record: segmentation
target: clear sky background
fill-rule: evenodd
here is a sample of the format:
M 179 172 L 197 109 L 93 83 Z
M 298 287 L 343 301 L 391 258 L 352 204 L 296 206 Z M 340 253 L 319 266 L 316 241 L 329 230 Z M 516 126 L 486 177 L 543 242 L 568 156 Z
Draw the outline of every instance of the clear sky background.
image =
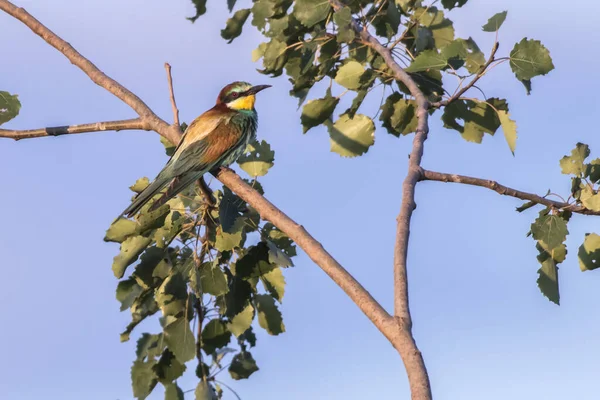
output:
M 105 230 L 130 199 L 129 185 L 142 176 L 154 177 L 167 159 L 155 133 L 127 131 L 76 135 L 21 141 L 0 140 L 0 243 L 2 283 L 0 398 L 10 400 L 51 399 L 132 400 L 129 373 L 137 337 L 122 345 L 118 337 L 131 316 L 119 311 L 111 265 L 119 246 L 102 242 Z M 410 295 L 416 340 L 424 355 L 436 400 L 565 399 L 591 400 L 600 398 L 600 323 L 598 315 L 600 272 L 579 272 L 576 254 L 586 232 L 600 231 L 598 218 L 575 216 L 569 225 L 568 258 L 560 267 L 561 307 L 542 297 L 536 284 L 538 266 L 534 241 L 524 236 L 538 211 L 514 212 L 521 202 L 483 189 L 457 185 L 428 182 L 418 185 L 409 256 Z M 212 106 L 220 88 L 234 79 L 274 85 L 259 95 L 260 137 L 269 141 L 276 152 L 275 166 L 263 180 L 268 198 L 302 224 L 390 311 L 393 305 L 392 265 L 395 224 L 412 136 L 397 139 L 378 127 L 375 144 L 363 158 L 343 159 L 329 151 L 329 137 L 323 127 L 302 135 L 295 99 L 288 97 L 289 84 L 284 77 L 273 80 L 258 73 L 249 53 L 262 39 L 252 26 L 229 46 L 218 35 L 227 17 L 225 2 L 210 0 L 208 14 L 192 24 L 184 19 L 194 13 L 190 0 L 154 0 L 54 1 L 24 0 L 16 1 L 114 78 L 140 96 L 163 118 L 172 119 L 163 62 L 171 62 L 182 121 L 189 121 Z M 429 169 L 492 178 L 512 187 L 543 194 L 550 188 L 565 195 L 570 187 L 568 178 L 561 175 L 558 160 L 580 141 L 590 144 L 593 157 L 600 156 L 598 85 L 593 66 L 597 61 L 599 3 L 585 0 L 469 1 L 465 7 L 449 13 L 459 37 L 473 36 L 487 53 L 494 37 L 480 28 L 494 12 L 510 10 L 500 33 L 500 55 L 506 55 L 523 36 L 541 40 L 550 49 L 556 69 L 547 76 L 533 79 L 533 94 L 528 97 L 506 63 L 481 80 L 487 95 L 507 98 L 520 135 L 514 158 L 501 135 L 485 137 L 481 146 L 463 141 L 456 132 L 442 129 L 438 113 L 431 118 L 431 133 L 425 149 L 424 166 Z M 285 271 L 287 286 L 282 309 L 287 332 L 274 338 L 257 329 L 259 342 L 252 352 L 261 370 L 245 381 L 232 382 L 225 371 L 220 377 L 247 399 L 409 399 L 408 383 L 398 354 L 360 311 L 326 275 L 301 252 L 294 268 Z M 21 23 L 0 12 L 1 89 L 20 94 L 22 114 L 5 126 L 23 129 L 135 117 L 132 110 L 98 86 Z M 196 379 L 191 372 L 178 381 L 183 390 L 194 389 Z M 375 111 L 379 100 L 375 95 L 365 111 Z M 137 330 L 155 330 L 156 319 Z M 151 398 L 163 398 L 160 388 Z

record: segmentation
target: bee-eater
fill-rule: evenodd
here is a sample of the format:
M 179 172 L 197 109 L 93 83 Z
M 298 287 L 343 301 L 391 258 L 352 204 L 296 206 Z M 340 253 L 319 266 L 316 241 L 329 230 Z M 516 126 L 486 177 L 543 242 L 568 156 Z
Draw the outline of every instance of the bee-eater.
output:
M 237 81 L 225 86 L 219 93 L 215 106 L 196 118 L 186 129 L 172 156 L 151 184 L 135 197 L 130 206 L 125 209 L 121 215 L 126 215 L 130 217 L 138 212 L 143 206 L 166 186 L 169 185 L 164 195 L 154 202 L 149 210 L 156 209 L 208 172 L 216 168 L 229 166 L 242 155 L 248 143 L 256 137 L 258 118 L 254 107 L 256 94 L 271 85 L 264 85 L 253 86 L 246 82 Z

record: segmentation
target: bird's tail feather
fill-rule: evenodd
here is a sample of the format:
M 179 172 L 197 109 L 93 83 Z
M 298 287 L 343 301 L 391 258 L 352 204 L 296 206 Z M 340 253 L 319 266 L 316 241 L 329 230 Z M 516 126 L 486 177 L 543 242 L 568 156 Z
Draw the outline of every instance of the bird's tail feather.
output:
M 148 211 L 152 211 L 158 208 L 164 204 L 179 193 L 189 185 L 200 178 L 203 175 L 200 173 L 189 173 L 184 175 L 177 177 L 171 181 L 171 183 L 164 194 L 152 204 Z
M 121 216 L 126 215 L 127 217 L 131 217 L 135 214 L 170 181 L 157 177 L 154 182 L 153 182 L 135 197 L 131 204 L 121 213 Z

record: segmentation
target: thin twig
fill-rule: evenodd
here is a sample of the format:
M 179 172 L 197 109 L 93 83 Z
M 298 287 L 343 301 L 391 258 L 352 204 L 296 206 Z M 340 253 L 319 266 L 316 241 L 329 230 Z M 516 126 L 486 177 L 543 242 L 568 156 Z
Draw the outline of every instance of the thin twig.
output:
M 126 130 L 151 130 L 139 117 L 134 119 L 100 122 L 92 123 L 66 126 L 39 128 L 41 129 L 21 130 L 14 130 L 0 129 L 0 138 L 10 138 L 16 140 L 55 136 L 60 136 L 70 134 L 76 134 L 90 132 L 117 131 Z
M 458 99 L 466 92 L 477 83 L 477 81 L 485 75 L 489 67 L 492 62 L 496 61 L 495 55 L 499 47 L 499 42 L 496 41 L 493 46 L 492 50 L 488 59 L 485 64 L 481 66 L 478 72 L 474 78 L 466 85 L 459 90 L 448 99 L 443 101 L 431 103 L 431 108 L 439 108 L 450 104 Z
M 505 186 L 495 181 L 461 175 L 437 172 L 426 170 L 421 170 L 421 180 L 425 180 L 457 183 L 482 187 L 492 190 L 500 194 L 520 199 L 529 201 L 546 206 L 558 209 L 565 209 L 575 213 L 600 216 L 600 211 L 596 211 L 590 210 L 580 205 L 551 200 L 532 193 L 522 191 Z
M 165 67 L 167 75 L 168 84 L 169 88 L 170 98 L 172 108 L 174 125 L 180 129 L 179 115 L 179 111 L 177 107 L 175 98 L 174 93 L 171 67 L 169 63 L 165 63 Z

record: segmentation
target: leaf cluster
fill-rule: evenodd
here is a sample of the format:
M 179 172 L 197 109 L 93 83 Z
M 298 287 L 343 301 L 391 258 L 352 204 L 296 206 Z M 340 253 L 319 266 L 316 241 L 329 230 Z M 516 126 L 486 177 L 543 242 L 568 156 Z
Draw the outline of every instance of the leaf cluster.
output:
M 560 161 L 561 170 L 563 174 L 571 176 L 570 196 L 566 199 L 560 198 L 567 205 L 560 209 L 548 207 L 541 211 L 528 232 L 536 242 L 536 248 L 540 254 L 536 257 L 541 265 L 538 271 L 539 276 L 537 282 L 542 293 L 552 302 L 559 304 L 560 299 L 558 273 L 559 269 L 558 265 L 566 259 L 567 249 L 565 242 L 568 232 L 567 225 L 573 214 L 572 210 L 576 208 L 600 213 L 600 159 L 597 158 L 586 162 L 591 152 L 587 144 L 577 143 L 571 154 L 563 157 Z M 583 243 L 579 248 L 578 253 L 579 266 L 582 271 L 594 270 L 600 266 L 600 235 L 593 233 L 586 233 Z M 532 207 L 535 203 L 528 202 L 516 210 L 520 212 Z M 546 196 L 559 196 L 549 191 Z
M 278 335 L 286 331 L 279 305 L 283 299 L 285 288 L 283 269 L 293 266 L 292 258 L 296 255 L 295 245 L 285 234 L 269 223 L 264 223 L 256 211 L 226 187 L 214 192 L 215 203 L 206 200 L 197 185 L 192 187 L 156 210 L 149 213 L 150 201 L 133 220 L 119 218 L 107 229 L 105 241 L 120 243 L 120 250 L 113 262 L 113 272 L 119 280 L 116 292 L 121 311 L 129 310 L 133 318 L 121 335 L 121 341 L 128 341 L 136 326 L 157 313 L 163 330 L 157 333 L 143 333 L 138 337 L 136 357 L 130 372 L 135 398 L 145 399 L 159 383 L 164 385 L 166 399 L 180 399 L 183 393 L 176 382 L 194 358 L 198 360 L 196 370 L 199 382 L 195 392 L 197 399 L 220 399 L 223 392 L 215 377 L 226 368 L 233 379 L 246 379 L 259 369 L 249 349 L 256 345 L 255 323 L 271 335 Z M 252 176 L 264 176 L 273 164 L 274 154 L 268 143 L 255 141 L 249 145 L 244 155 L 237 163 Z M 129 188 L 137 194 L 149 184 L 148 178 L 141 178 Z M 250 183 L 262 193 L 263 187 L 256 180 Z M 166 144 L 167 154 L 171 146 Z
M 382 127 L 396 137 L 414 132 L 417 126 L 416 104 L 406 86 L 395 79 L 393 72 L 381 56 L 359 39 L 355 28 L 366 29 L 388 48 L 397 63 L 407 71 L 433 104 L 449 100 L 441 116 L 445 127 L 456 131 L 468 142 L 481 143 L 485 133 L 492 135 L 501 127 L 510 150 L 514 155 L 517 139 L 517 125 L 510 117 L 507 100 L 494 98 L 452 97 L 471 80 L 481 78 L 488 70 L 507 61 L 516 77 L 531 92 L 531 78 L 546 74 L 554 68 L 548 50 L 538 41 L 525 38 L 515 45 L 508 56 L 491 59 L 488 64 L 486 56 L 472 37 L 457 38 L 453 22 L 446 16 L 446 11 L 464 6 L 468 0 L 423 1 L 419 0 L 345 1 L 342 8 L 335 11 L 331 2 L 326 0 L 253 0 L 250 7 L 240 9 L 235 1 L 227 2 L 231 15 L 220 34 L 230 42 L 241 35 L 247 25 L 253 25 L 266 39 L 252 53 L 253 60 L 262 62 L 261 73 L 274 77 L 285 74 L 292 86 L 290 94 L 298 99 L 302 109 L 300 117 L 304 133 L 321 124 L 328 129 L 331 151 L 343 157 L 354 157 L 365 154 L 375 142 L 375 116 L 359 113 L 368 95 L 375 91 L 382 100 L 378 114 Z M 497 32 L 508 17 L 504 10 L 491 17 L 481 28 L 486 32 Z M 193 0 L 200 14 L 205 12 L 206 1 Z M 341 98 L 348 93 L 355 93 L 351 101 Z M 320 91 L 322 81 L 329 86 L 324 93 Z

